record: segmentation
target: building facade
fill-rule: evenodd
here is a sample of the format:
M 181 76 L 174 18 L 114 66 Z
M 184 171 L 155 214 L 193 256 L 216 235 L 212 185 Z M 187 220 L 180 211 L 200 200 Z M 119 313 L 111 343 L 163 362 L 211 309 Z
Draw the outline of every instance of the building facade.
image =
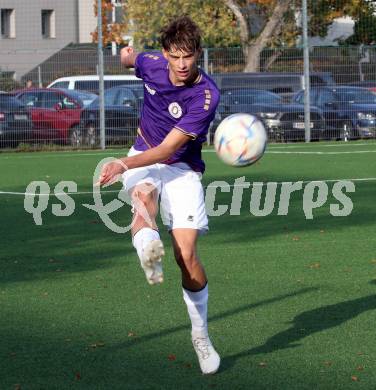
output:
M 20 80 L 24 75 L 54 54 L 70 44 L 92 42 L 90 33 L 96 29 L 96 20 L 93 7 L 93 0 L 0 0 L 0 72 L 5 72 L 12 75 L 16 80 Z

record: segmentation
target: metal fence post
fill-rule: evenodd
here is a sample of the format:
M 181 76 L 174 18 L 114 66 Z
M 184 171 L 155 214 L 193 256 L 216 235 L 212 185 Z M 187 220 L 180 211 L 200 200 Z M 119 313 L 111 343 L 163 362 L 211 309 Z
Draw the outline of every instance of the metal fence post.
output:
M 307 5 L 307 0 L 303 0 L 302 5 L 302 10 L 303 32 L 303 42 L 304 64 L 304 101 L 305 135 L 305 142 L 310 142 L 311 136 L 311 130 L 310 107 L 310 76 L 309 53 L 308 30 Z
M 209 74 L 209 61 L 208 48 L 204 48 L 203 50 L 204 54 L 204 70 L 206 74 Z
M 41 70 L 41 66 L 38 66 L 38 84 L 39 88 L 42 88 L 43 86 L 42 77 Z
M 98 10 L 97 14 L 98 20 L 98 48 L 97 46 L 98 54 L 98 65 L 99 87 L 99 94 L 100 128 L 100 145 L 101 149 L 105 149 L 105 120 L 104 97 L 104 76 L 103 78 L 104 70 L 103 58 L 102 25 L 102 10 L 101 6 L 102 4 L 102 0 L 98 0 Z

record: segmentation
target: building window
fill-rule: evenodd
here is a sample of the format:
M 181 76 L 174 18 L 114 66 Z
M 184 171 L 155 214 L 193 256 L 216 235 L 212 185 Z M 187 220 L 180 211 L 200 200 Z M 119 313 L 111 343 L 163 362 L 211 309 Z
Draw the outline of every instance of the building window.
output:
M 55 11 L 53 10 L 42 10 L 41 13 L 41 29 L 42 37 L 45 38 L 54 38 L 56 37 L 55 24 Z
M 2 38 L 15 38 L 16 34 L 15 33 L 15 10 L 13 9 L 1 9 L 1 34 Z

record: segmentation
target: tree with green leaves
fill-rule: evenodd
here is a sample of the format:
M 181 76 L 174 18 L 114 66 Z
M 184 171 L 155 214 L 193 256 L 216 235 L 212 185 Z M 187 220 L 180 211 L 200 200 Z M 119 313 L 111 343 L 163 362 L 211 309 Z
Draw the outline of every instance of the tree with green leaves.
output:
M 359 9 L 357 13 L 354 13 L 353 18 L 355 21 L 354 34 L 350 37 L 343 43 L 347 44 L 356 45 L 362 44 L 367 45 L 376 45 L 376 1 L 369 1 L 364 3 L 363 7 Z
M 298 38 L 301 33 L 301 28 L 297 22 L 297 17 L 301 12 L 301 0 L 222 0 L 234 14 L 238 22 L 238 26 L 240 33 L 241 43 L 246 60 L 246 65 L 244 71 L 256 71 L 260 70 L 260 56 L 262 51 L 267 47 L 277 47 L 295 46 Z M 371 18 L 374 11 L 374 1 L 368 0 L 308 0 L 309 26 L 309 36 L 319 36 L 323 37 L 327 34 L 328 28 L 335 18 L 343 16 L 350 16 L 355 19 L 362 14 L 365 22 L 365 15 Z M 258 31 L 252 31 L 252 24 L 249 22 L 256 13 L 262 21 L 262 24 Z M 371 25 L 367 28 L 372 29 Z
M 121 42 L 121 35 L 126 31 L 133 36 L 135 46 L 139 49 L 159 47 L 158 37 L 160 29 L 175 16 L 185 14 L 190 15 L 200 27 L 203 33 L 203 39 L 205 47 L 221 47 L 242 46 L 245 60 L 244 72 L 259 71 L 261 67 L 260 60 L 262 51 L 266 48 L 274 48 L 274 53 L 263 66 L 266 70 L 286 47 L 296 46 L 301 34 L 301 27 L 298 22 L 301 14 L 302 0 L 152 0 L 123 0 L 125 14 L 124 23 L 120 26 L 113 26 L 111 33 L 106 35 L 113 41 Z M 354 38 L 347 43 L 368 44 L 375 43 L 376 30 L 375 23 L 375 0 L 307 0 L 309 17 L 309 35 L 324 37 L 334 19 L 343 16 L 350 16 L 356 21 Z M 109 8 L 110 0 L 103 0 Z
M 129 0 L 124 1 L 125 13 L 125 23 L 127 23 L 128 31 L 132 33 L 134 39 L 135 45 L 141 48 L 157 48 L 159 44 L 158 39 L 160 29 L 174 17 L 180 15 L 187 14 L 195 21 L 202 31 L 203 38 L 203 42 L 206 47 L 224 47 L 240 45 L 239 32 L 237 28 L 237 23 L 234 16 L 221 0 Z

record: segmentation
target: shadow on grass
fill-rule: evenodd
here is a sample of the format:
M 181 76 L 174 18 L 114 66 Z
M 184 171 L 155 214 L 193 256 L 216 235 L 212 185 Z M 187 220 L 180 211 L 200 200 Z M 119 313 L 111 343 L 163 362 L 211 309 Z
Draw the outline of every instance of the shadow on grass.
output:
M 263 306 L 284 300 L 290 298 L 311 292 L 319 290 L 319 287 L 310 287 L 289 293 L 283 294 L 273 298 L 263 300 L 256 303 L 249 304 L 238 307 L 209 317 L 208 320 L 209 323 L 225 319 L 225 318 L 233 316 L 239 313 L 245 312 L 256 308 L 260 306 Z M 130 340 L 123 344 L 118 345 L 115 349 L 129 347 L 134 345 L 152 340 L 156 338 L 167 336 L 174 333 L 178 332 L 182 330 L 190 330 L 191 326 L 190 325 L 182 325 L 159 332 L 152 333 L 141 337 Z
M 251 214 L 249 208 L 250 195 L 245 190 L 242 202 L 241 214 L 230 216 L 229 211 L 231 206 L 232 194 L 225 194 L 218 192 L 215 205 L 215 209 L 220 205 L 228 206 L 227 212 L 223 215 L 219 217 L 212 217 L 210 220 L 210 226 L 214 233 L 210 240 L 217 243 L 228 242 L 230 238 L 232 242 L 240 242 L 249 241 L 251 236 L 253 242 L 258 239 L 262 239 L 291 232 L 298 233 L 308 233 L 321 230 L 341 232 L 349 227 L 355 226 L 366 229 L 367 227 L 375 226 L 376 214 L 373 202 L 375 191 L 375 183 L 367 183 L 357 184 L 356 192 L 347 194 L 353 204 L 352 212 L 348 216 L 340 217 L 331 216 L 329 206 L 331 204 L 337 204 L 341 206 L 340 202 L 330 195 L 324 205 L 317 209 L 312 209 L 313 219 L 306 219 L 303 209 L 303 191 L 293 194 L 290 200 L 287 216 L 277 215 L 279 200 L 279 190 L 277 191 L 276 200 L 272 214 L 262 217 L 257 217 Z M 263 208 L 263 202 L 260 207 Z
M 376 294 L 368 296 L 321 307 L 308 311 L 302 313 L 296 316 L 293 320 L 290 328 L 275 335 L 268 339 L 263 345 L 249 349 L 234 355 L 225 357 L 222 362 L 223 369 L 227 369 L 234 365 L 237 359 L 251 355 L 271 353 L 283 349 L 300 347 L 300 341 L 306 337 L 318 332 L 324 331 L 339 326 L 349 320 L 354 318 L 367 311 L 376 309 Z
M 186 324 L 138 337 L 129 338 L 124 334 L 126 341 L 115 344 L 109 344 L 99 349 L 84 346 L 90 342 L 85 342 L 80 339 L 74 341 L 66 342 L 62 334 L 55 334 L 52 339 L 47 334 L 41 339 L 43 332 L 38 334 L 24 334 L 15 328 L 10 332 L 11 326 L 3 334 L 6 340 L 0 355 L 0 373 L 4 368 L 3 377 L 8 386 L 15 383 L 28 384 L 35 383 L 35 388 L 67 388 L 74 385 L 76 373 L 81 372 L 82 378 L 81 385 L 93 385 L 89 388 L 103 388 L 94 385 L 99 382 L 111 387 L 120 389 L 177 388 L 177 384 L 190 388 L 189 383 L 196 388 L 206 388 L 211 379 L 202 377 L 195 362 L 195 372 L 185 369 L 182 362 L 173 363 L 164 358 L 168 352 L 151 349 L 149 342 L 154 340 L 160 343 L 160 338 L 167 337 L 178 337 L 177 333 L 183 330 L 189 333 L 190 324 Z M 302 289 L 257 302 L 245 305 L 216 314 L 210 317 L 209 322 L 221 321 L 228 317 L 260 307 L 316 291 L 317 287 Z M 174 351 L 183 351 L 178 355 L 184 355 L 186 349 L 190 350 L 189 344 L 177 345 Z M 79 334 L 83 332 L 74 326 L 69 330 Z M 221 376 L 211 378 L 221 384 Z M 158 383 L 161 387 L 153 387 L 151 383 Z
M 64 272 L 83 272 L 107 267 L 106 259 L 122 257 L 126 254 L 134 253 L 129 234 L 115 234 L 105 227 L 97 214 L 83 207 L 81 203 L 93 203 L 91 194 L 76 198 L 76 209 L 74 214 L 68 217 L 57 217 L 51 214 L 51 203 L 59 203 L 56 199 L 50 200 L 48 208 L 43 214 L 43 226 L 35 226 L 32 216 L 24 210 L 22 197 L 1 197 L 0 212 L 4 223 L 0 224 L 0 236 L 4 238 L 0 251 L 0 282 L 11 282 L 38 279 L 51 276 L 51 266 L 48 262 L 49 258 L 64 259 Z M 246 243 L 252 244 L 260 240 L 283 235 L 290 232 L 306 234 L 323 229 L 338 233 L 355 226 L 367 230 L 375 224 L 375 213 L 372 201 L 375 191 L 374 183 L 363 183 L 355 193 L 350 195 L 354 202 L 354 211 L 347 217 L 334 217 L 330 215 L 328 204 L 335 199 L 328 200 L 324 209 L 314 210 L 314 220 L 306 220 L 302 208 L 302 194 L 296 194 L 291 198 L 290 211 L 287 216 L 270 215 L 262 218 L 255 217 L 249 213 L 249 193 L 243 200 L 240 216 L 225 215 L 211 218 L 210 228 L 214 233 L 203 239 L 201 245 L 229 244 Z M 112 217 L 122 226 L 127 226 L 130 222 L 130 209 L 121 207 Z M 231 201 L 231 194 L 219 193 L 217 202 L 229 205 Z M 317 239 L 317 246 L 325 235 Z M 105 202 L 112 200 L 109 195 Z

